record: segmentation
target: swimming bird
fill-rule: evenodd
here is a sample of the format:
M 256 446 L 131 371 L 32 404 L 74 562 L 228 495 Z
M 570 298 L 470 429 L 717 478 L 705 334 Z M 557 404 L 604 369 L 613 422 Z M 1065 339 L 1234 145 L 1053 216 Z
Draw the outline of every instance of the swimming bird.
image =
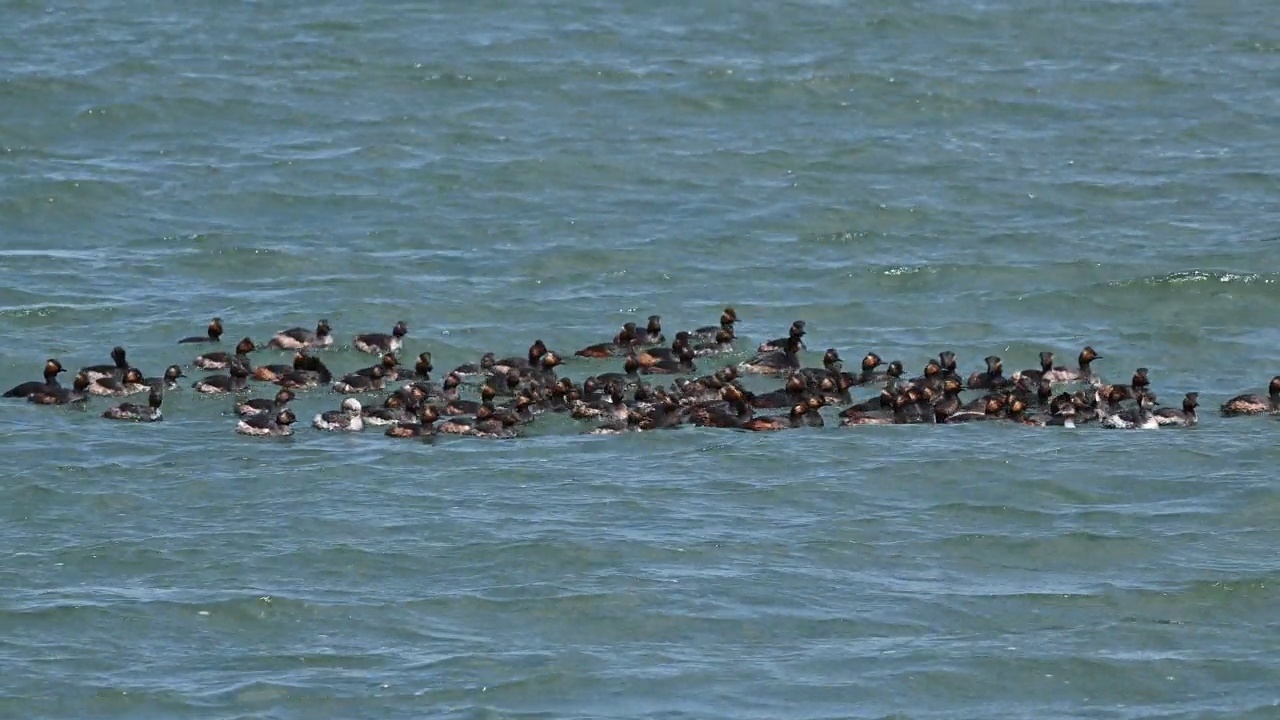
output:
M 43 371 L 44 380 L 24 382 L 5 392 L 2 397 L 11 398 L 26 398 L 37 392 L 44 391 L 55 391 L 60 388 L 57 378 L 58 374 L 64 372 L 64 368 L 57 359 L 50 358 L 46 362 Z
M 1168 426 L 1191 427 L 1197 424 L 1198 392 L 1188 392 L 1184 397 L 1181 410 L 1170 408 L 1160 408 L 1154 411 L 1154 416 L 1157 423 L 1162 427 Z
M 345 394 L 357 394 L 382 390 L 385 386 L 385 379 L 386 373 L 382 365 L 371 367 L 369 374 L 352 373 L 344 377 L 333 384 L 334 392 Z
M 280 331 L 268 342 L 268 347 L 274 349 L 290 350 L 326 348 L 333 344 L 332 329 L 328 319 L 320 319 L 314 332 L 300 327 L 296 327 Z
M 637 345 L 659 345 L 665 342 L 665 337 L 662 333 L 660 316 L 656 315 L 650 315 L 647 320 L 647 326 L 643 329 L 636 329 L 635 333 L 634 342 Z
M 280 437 L 293 435 L 292 425 L 296 422 L 296 416 L 293 411 L 286 408 L 277 413 L 260 413 L 240 420 L 236 427 L 236 432 L 240 434 L 257 437 Z
M 92 395 L 105 396 L 127 396 L 144 392 L 150 388 L 144 381 L 141 371 L 135 368 L 129 368 L 122 377 L 106 376 L 92 380 L 87 388 L 87 392 Z
M 510 357 L 494 361 L 491 367 L 493 372 L 506 373 L 512 370 L 520 371 L 529 369 L 537 366 L 540 358 L 549 351 L 542 339 L 537 339 L 529 348 L 526 358 Z
M 493 371 L 497 361 L 495 352 L 485 352 L 477 363 L 464 363 L 456 368 L 451 372 L 464 378 L 479 375 L 485 375 Z
M 334 431 L 357 432 L 363 430 L 362 407 L 359 401 L 354 398 L 345 398 L 342 403 L 339 410 L 333 411 L 327 411 L 316 415 L 313 419 L 313 427 L 325 431 Z
M 193 362 L 193 366 L 207 370 L 225 370 L 234 358 L 238 357 L 247 363 L 247 354 L 257 349 L 251 338 L 246 337 L 237 342 L 233 354 L 221 351 L 206 353 L 196 357 Z
M 170 365 L 165 371 L 162 377 L 156 378 L 144 378 L 142 382 L 149 386 L 160 386 L 168 390 L 178 389 L 180 386 L 177 379 L 186 377 L 180 365 Z
M 743 430 L 753 431 L 776 431 L 794 429 L 804 426 L 803 418 L 808 412 L 808 406 L 804 403 L 793 406 L 787 416 L 754 416 L 740 425 Z
M 397 366 L 393 380 L 430 380 L 430 374 L 434 369 L 432 358 L 432 353 L 423 351 L 419 354 L 412 369 L 402 366 Z
M 281 375 L 274 383 L 278 386 L 295 389 L 311 389 L 333 382 L 332 374 L 324 363 L 318 358 L 311 355 L 305 349 L 298 351 L 295 355 L 293 363 L 293 369 Z
M 1222 404 L 1221 409 L 1222 415 L 1228 417 L 1243 415 L 1266 414 L 1274 414 L 1280 411 L 1280 375 L 1271 379 L 1268 388 L 1268 397 L 1255 394 L 1245 394 L 1234 397 Z
M 425 405 L 417 416 L 417 422 L 404 421 L 393 425 L 386 430 L 385 435 L 397 438 L 428 438 L 437 434 L 438 430 L 434 424 L 439 418 L 439 413 L 433 405 Z
M 1046 426 L 1056 426 L 1071 429 L 1075 429 L 1076 410 L 1073 404 L 1068 403 L 1055 412 L 1053 412 L 1046 422 Z
M 1054 354 L 1048 351 L 1044 351 L 1039 354 L 1040 368 L 1036 369 L 1030 369 L 1021 371 L 1015 375 L 1015 379 L 1021 378 L 1025 378 L 1032 382 L 1038 382 L 1043 378 L 1052 373 L 1054 365 Z
M 838 375 L 842 369 L 842 361 L 838 352 L 835 348 L 830 348 L 825 351 L 823 358 L 823 368 L 801 368 L 798 372 L 810 382 L 816 382 L 833 375 Z
M 107 419 L 124 420 L 138 422 L 155 422 L 164 419 L 161 410 L 161 406 L 163 399 L 163 386 L 158 384 L 152 386 L 149 393 L 148 404 L 144 406 L 131 403 L 123 403 L 108 409 L 102 413 L 102 417 Z
M 624 324 L 618 334 L 609 342 L 593 344 L 576 351 L 574 355 L 580 357 L 599 359 L 607 358 L 628 352 L 636 343 L 636 334 L 637 330 L 635 322 L 629 322 Z
M 1103 358 L 1090 346 L 1085 346 L 1078 356 L 1078 368 L 1056 367 L 1049 371 L 1044 372 L 1042 376 L 1054 383 L 1076 382 L 1087 383 L 1093 383 L 1098 380 L 1091 367 L 1091 362 Z
M 975 372 L 969 377 L 968 387 L 972 389 L 1000 388 L 1010 384 L 1009 380 L 1003 376 L 1003 368 L 1001 358 L 994 356 L 985 357 L 986 371 L 979 373 Z
M 122 346 L 115 346 L 110 353 L 113 360 L 113 365 L 100 365 L 88 366 L 81 369 L 83 372 L 87 373 L 91 381 L 112 377 L 121 378 L 129 368 L 126 351 Z
M 406 400 L 406 396 L 398 392 L 387 396 L 380 407 L 362 407 L 363 424 L 373 426 L 391 426 L 402 423 L 412 423 L 416 416 L 409 406 L 413 403 Z
M 234 408 L 237 415 L 243 418 L 263 412 L 273 411 L 278 412 L 286 407 L 288 403 L 295 399 L 296 395 L 293 391 L 286 388 L 280 390 L 271 398 L 255 398 L 236 403 Z
M 730 307 L 725 307 L 721 315 L 718 326 L 705 326 L 697 328 L 690 333 L 692 341 L 704 342 L 716 339 L 720 331 L 727 330 L 730 337 L 734 337 L 734 328 L 735 324 L 738 320 L 737 314 L 734 308 Z
M 1112 414 L 1103 409 L 1101 401 L 1096 411 L 1100 426 L 1109 429 L 1157 429 L 1159 424 L 1149 406 L 1146 393 L 1140 393 L 1136 396 L 1137 406 L 1137 411 L 1126 410 Z
M 733 352 L 735 336 L 731 325 L 719 329 L 711 340 L 700 339 L 693 342 L 692 347 L 695 357 L 703 357 L 717 354 Z M 696 338 L 701 336 L 692 336 Z
M 373 333 L 358 335 L 354 338 L 353 347 L 358 351 L 373 354 L 395 353 L 399 351 L 403 343 L 403 338 L 408 334 L 408 328 L 404 321 L 398 321 L 393 327 L 390 334 L 382 333 Z
M 785 350 L 788 346 L 791 339 L 797 340 L 799 349 L 805 349 L 802 339 L 806 332 L 806 323 L 802 320 L 797 320 L 792 323 L 787 337 L 772 339 L 760 344 L 757 349 L 757 353 L 764 353 Z
M 799 336 L 793 335 L 785 340 L 785 349 L 762 352 L 756 356 L 738 365 L 738 371 L 757 374 L 777 375 L 791 372 L 800 368 L 798 353 L 802 346 Z
M 242 392 L 248 389 L 249 370 L 245 362 L 234 361 L 229 366 L 228 375 L 216 375 L 208 376 L 193 383 L 192 388 L 201 394 L 222 394 Z
M 71 389 L 59 386 L 48 386 L 34 392 L 26 397 L 29 402 L 40 405 L 67 405 L 74 404 L 79 405 L 86 402 L 89 398 L 87 390 L 91 382 L 87 374 L 81 370 L 75 377 Z
M 223 333 L 223 321 L 218 317 L 214 317 L 210 322 L 207 328 L 207 334 L 204 336 L 191 336 L 182 338 L 178 342 L 179 344 L 213 342 L 219 342 L 220 338 Z

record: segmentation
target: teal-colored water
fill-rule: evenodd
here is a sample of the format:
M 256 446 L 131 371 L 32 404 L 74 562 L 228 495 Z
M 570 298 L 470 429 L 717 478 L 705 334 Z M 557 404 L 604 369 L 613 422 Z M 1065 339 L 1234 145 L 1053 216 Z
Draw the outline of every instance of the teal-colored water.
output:
M 829 346 L 854 359 L 871 349 L 916 371 L 941 349 L 955 350 L 967 372 L 992 352 L 1019 369 L 1048 348 L 1067 361 L 1086 343 L 1106 355 L 1096 369 L 1116 381 L 1145 365 L 1165 401 L 1197 389 L 1207 412 L 1193 432 L 1056 432 L 1009 426 L 829 428 L 763 436 L 703 429 L 592 438 L 566 418 L 543 418 L 514 442 L 392 443 L 376 432 L 340 437 L 303 429 L 283 443 L 238 437 L 226 402 L 170 393 L 163 423 L 135 427 L 80 413 L 8 401 L 0 409 L 0 717 L 29 718 L 1276 718 L 1280 713 L 1278 424 L 1268 418 L 1223 420 L 1211 411 L 1231 394 L 1263 391 L 1276 366 L 1280 309 L 1280 41 L 1268 2 L 902 3 L 868 7 L 826 2 L 654 3 L 251 3 L 188 8 L 109 0 L 67 6 L 3 2 L 0 40 L 0 387 L 36 378 L 46 356 L 73 368 L 103 362 L 117 343 L 150 375 L 201 350 L 173 343 L 221 314 L 230 340 L 330 318 L 340 339 L 409 322 L 408 352 L 432 351 L 439 370 L 492 351 L 518 355 L 538 336 L 567 354 L 655 311 L 671 329 L 711 323 L 731 303 L 749 342 L 780 335 L 794 318 L 809 322 L 809 365 Z M 315 391 L 295 403 L 303 422 L 338 399 Z M 570 360 L 564 370 L 577 379 L 617 364 Z M 340 372 L 369 362 L 341 349 L 326 358 Z

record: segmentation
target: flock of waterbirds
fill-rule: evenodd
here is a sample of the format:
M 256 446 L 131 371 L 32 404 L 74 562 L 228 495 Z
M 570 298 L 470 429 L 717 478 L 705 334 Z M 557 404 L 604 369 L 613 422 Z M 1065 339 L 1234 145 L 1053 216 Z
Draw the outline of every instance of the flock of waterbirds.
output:
M 875 352 L 865 354 L 856 372 L 846 371 L 837 349 L 826 349 L 821 367 L 802 366 L 806 323 L 797 319 L 784 336 L 759 344 L 753 358 L 699 376 L 698 364 L 709 358 L 738 351 L 737 312 L 727 306 L 718 324 L 676 333 L 669 345 L 656 314 L 644 326 L 628 322 L 609 340 L 574 352 L 586 362 L 623 360 L 621 370 L 594 374 L 579 383 L 556 374 L 564 359 L 538 338 L 522 358 L 486 353 L 476 362 L 458 366 L 434 382 L 431 352 L 421 352 L 407 364 L 401 354 L 409 327 L 398 321 L 389 333 L 357 334 L 350 348 L 380 356 L 376 363 L 336 377 L 320 357 L 335 345 L 330 322 L 321 319 L 314 330 L 297 327 L 279 332 L 262 345 L 246 337 L 229 352 L 212 350 L 193 359 L 192 366 L 212 373 L 189 386 L 198 395 L 232 397 L 237 433 L 262 437 L 291 435 L 297 418 L 289 406 L 299 392 L 325 388 L 346 396 L 338 408 L 315 415 L 311 424 L 317 430 L 356 432 L 380 425 L 391 438 L 428 438 L 441 434 L 489 438 L 514 438 L 541 413 L 560 413 L 595 424 L 588 432 L 605 434 L 673 428 L 684 424 L 749 431 L 773 431 L 825 425 L 824 408 L 837 406 L 840 426 L 888 424 L 951 424 L 985 420 L 1069 428 L 1092 424 L 1109 429 L 1151 429 L 1168 426 L 1191 427 L 1197 423 L 1198 392 L 1186 392 L 1178 407 L 1160 405 L 1145 368 L 1137 368 L 1128 384 L 1104 383 L 1092 366 L 1101 356 L 1090 345 L 1080 350 L 1075 367 L 1056 366 L 1053 352 L 1040 352 L 1039 367 L 1006 374 L 1000 357 L 988 356 L 983 370 L 961 376 L 954 352 L 943 351 L 912 378 L 900 360 L 886 362 Z M 125 348 L 115 347 L 111 364 L 81 368 L 68 388 L 58 381 L 65 368 L 58 359 L 47 359 L 42 380 L 23 383 L 3 394 L 38 404 L 86 408 L 93 397 L 116 398 L 147 394 L 147 403 L 123 402 L 101 412 L 104 418 L 140 422 L 161 421 L 164 393 L 185 388 L 183 366 L 171 365 L 159 377 L 149 377 L 129 363 Z M 1272 377 L 1265 395 L 1243 394 L 1221 404 L 1223 416 L 1280 414 L 1280 378 Z M 782 387 L 761 394 L 747 390 L 741 379 L 748 374 L 782 378 Z M 178 340 L 183 344 L 220 344 L 224 321 L 214 317 L 205 334 Z M 291 363 L 255 365 L 251 356 L 266 351 L 294 352 Z M 255 382 L 279 386 L 269 397 L 248 398 Z M 855 403 L 854 389 L 870 390 L 870 396 Z

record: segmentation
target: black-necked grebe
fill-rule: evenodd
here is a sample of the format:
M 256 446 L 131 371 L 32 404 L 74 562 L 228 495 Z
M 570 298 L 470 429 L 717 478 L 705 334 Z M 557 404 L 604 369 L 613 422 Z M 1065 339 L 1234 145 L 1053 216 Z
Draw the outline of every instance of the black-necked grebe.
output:
M 292 328 L 278 332 L 268 343 L 268 347 L 274 349 L 290 350 L 327 348 L 333 344 L 332 329 L 328 319 L 321 319 L 317 324 L 316 329 L 312 331 L 299 327 Z
M 182 338 L 178 342 L 179 344 L 213 342 L 219 342 L 220 338 L 223 333 L 223 321 L 218 317 L 214 317 L 207 326 L 207 334 L 203 336 L 191 336 Z
M 163 385 L 153 385 L 149 391 L 148 405 L 142 405 L 130 403 L 124 403 L 110 408 L 102 413 L 102 418 L 140 422 L 155 422 L 163 419 L 161 408 L 163 397 Z
M 1224 416 L 1231 416 L 1265 414 L 1274 414 L 1280 411 L 1280 375 L 1271 379 L 1268 388 L 1268 397 L 1255 394 L 1247 394 L 1234 397 L 1222 404 L 1221 411 Z
M 393 327 L 391 333 L 373 333 L 357 335 L 353 342 L 354 349 L 361 352 L 373 354 L 398 353 L 402 346 L 403 338 L 409 333 L 405 321 L 398 321 Z
M 327 411 L 317 414 L 313 419 L 312 426 L 317 429 L 327 431 L 360 432 L 363 428 L 362 407 L 359 401 L 354 398 L 347 398 L 342 401 L 340 408 L 334 411 Z
M 293 435 L 292 425 L 296 422 L 296 416 L 292 410 L 284 409 L 277 413 L 260 413 L 240 420 L 235 431 L 240 434 L 257 437 L 279 437 Z
M 57 375 L 65 371 L 59 360 L 51 358 L 47 360 L 43 370 L 44 381 L 31 381 L 19 384 L 4 393 L 2 397 L 11 398 L 26 398 L 37 392 L 44 391 L 55 391 L 61 388 L 57 380 Z

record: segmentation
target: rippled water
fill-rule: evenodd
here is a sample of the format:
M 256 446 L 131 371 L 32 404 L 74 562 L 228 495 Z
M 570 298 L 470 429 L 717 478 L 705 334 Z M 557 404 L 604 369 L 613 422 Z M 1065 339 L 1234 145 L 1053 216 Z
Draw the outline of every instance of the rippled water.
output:
M 1279 40 L 1267 2 L 901 3 L 867 8 L 827 2 L 652 3 L 259 3 L 182 8 L 109 0 L 67 6 L 5 1 L 0 37 L 0 211 L 0 386 L 31 379 L 49 355 L 72 367 L 101 362 L 117 343 L 149 374 L 195 353 L 172 342 L 221 314 L 230 339 L 331 318 L 340 338 L 409 322 L 408 351 L 432 350 L 441 369 L 491 350 L 517 355 L 537 336 L 568 352 L 657 311 L 669 328 L 712 323 L 725 303 L 740 311 L 740 334 L 757 341 L 807 319 L 812 365 L 825 347 L 902 359 L 912 371 L 941 349 L 956 350 L 966 370 L 993 352 L 1024 368 L 1045 348 L 1067 361 L 1086 343 L 1104 353 L 1097 370 L 1118 380 L 1145 364 L 1164 399 L 1197 389 L 1208 412 L 1233 393 L 1264 390 L 1280 343 Z M 340 438 L 304 430 L 285 443 L 236 437 L 224 403 L 180 393 L 167 397 L 165 423 L 134 427 L 12 401 L 0 407 L 0 660 L 0 717 L 1277 718 L 1280 699 L 1275 421 L 1206 417 L 1194 432 L 1049 432 L 1006 426 L 804 430 L 765 437 L 700 429 L 616 437 L 582 437 L 578 423 L 549 417 L 516 442 L 390 443 L 378 433 Z M 296 403 L 303 419 L 338 400 L 315 392 Z M 343 372 L 367 361 L 341 349 L 330 364 Z M 565 369 L 578 379 L 609 364 L 576 361 Z

